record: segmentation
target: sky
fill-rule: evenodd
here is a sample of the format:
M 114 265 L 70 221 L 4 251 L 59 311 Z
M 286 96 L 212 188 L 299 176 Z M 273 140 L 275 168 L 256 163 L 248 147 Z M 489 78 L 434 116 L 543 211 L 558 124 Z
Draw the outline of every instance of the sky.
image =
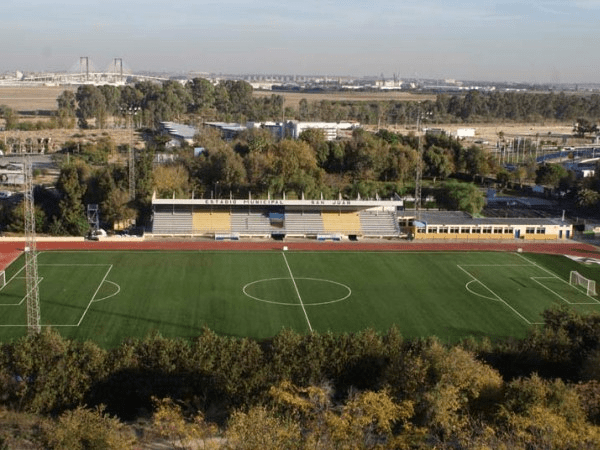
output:
M 96 70 L 108 69 L 114 58 L 121 58 L 128 71 L 285 74 L 293 75 L 368 76 L 383 74 L 387 78 L 428 78 L 545 83 L 600 83 L 600 0 L 524 0 L 516 1 L 464 0 L 337 0 L 278 0 L 222 0 L 216 1 L 170 0 L 3 0 L 0 14 L 0 71 L 78 71 L 80 57 L 87 56 Z

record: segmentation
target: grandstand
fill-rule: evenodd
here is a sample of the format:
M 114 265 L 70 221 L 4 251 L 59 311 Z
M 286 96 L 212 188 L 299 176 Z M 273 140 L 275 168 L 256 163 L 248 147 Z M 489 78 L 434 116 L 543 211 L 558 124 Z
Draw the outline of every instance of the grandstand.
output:
M 400 234 L 400 230 L 397 218 L 393 215 L 389 214 L 383 214 L 378 211 L 371 211 L 367 210 L 365 211 L 361 211 L 359 215 L 361 229 L 364 234 L 370 236 L 388 237 L 397 236 Z
M 337 211 L 332 212 L 328 211 L 324 211 L 322 214 L 323 223 L 325 231 L 331 233 L 342 233 L 348 235 L 362 235 L 361 225 L 358 211 L 351 211 L 347 212 Z
M 152 236 L 200 236 L 218 239 L 231 238 L 278 238 L 291 237 L 329 239 L 357 238 L 359 237 L 396 238 L 401 236 L 396 210 L 402 206 L 402 200 L 288 200 L 218 199 L 158 199 L 154 197 L 152 201 L 153 211 Z
M 192 210 L 184 206 L 166 205 L 155 205 L 154 210 L 153 232 L 157 234 L 168 235 L 183 235 L 192 234 L 193 230 Z
M 152 233 L 147 236 L 193 236 L 220 239 L 259 238 L 303 238 L 329 240 L 373 238 L 388 239 L 404 237 L 433 240 L 497 240 L 552 241 L 570 239 L 573 235 L 573 225 L 560 219 L 538 218 L 476 218 L 462 212 L 450 211 L 423 211 L 419 220 L 411 213 L 403 210 L 400 218 L 397 213 L 402 207 L 402 200 L 305 200 L 201 199 L 154 199 Z
M 209 210 L 207 211 L 194 211 L 192 214 L 193 230 L 193 234 L 220 233 L 227 233 L 231 232 L 231 221 L 230 219 L 231 215 L 229 211 L 217 211 Z

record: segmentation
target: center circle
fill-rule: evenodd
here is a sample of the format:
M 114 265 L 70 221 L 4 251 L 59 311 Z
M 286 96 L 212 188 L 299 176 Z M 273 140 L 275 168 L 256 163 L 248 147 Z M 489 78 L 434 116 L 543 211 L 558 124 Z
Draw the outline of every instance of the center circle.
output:
M 266 303 L 288 306 L 301 306 L 299 299 L 295 302 L 287 302 L 268 299 L 268 291 L 275 291 L 277 286 L 283 282 L 288 283 L 290 287 L 294 288 L 294 282 L 301 294 L 312 289 L 317 292 L 309 295 L 306 299 L 302 297 L 302 304 L 305 306 L 317 306 L 331 304 L 346 300 L 352 293 L 351 288 L 344 284 L 330 280 L 313 278 L 293 278 L 295 279 L 281 277 L 258 280 L 245 285 L 242 290 L 245 295 L 255 300 Z M 298 295 L 296 289 L 292 289 L 293 295 L 297 298 Z M 318 298 L 320 293 L 324 296 L 322 300 Z

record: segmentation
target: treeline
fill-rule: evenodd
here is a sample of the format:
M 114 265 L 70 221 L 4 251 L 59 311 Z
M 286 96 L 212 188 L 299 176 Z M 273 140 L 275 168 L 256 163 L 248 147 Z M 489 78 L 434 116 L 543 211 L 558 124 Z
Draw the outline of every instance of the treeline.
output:
M 126 86 L 104 86 L 82 85 L 75 92 L 66 90 L 57 98 L 58 108 L 58 124 L 65 127 L 75 126 L 75 120 L 80 128 L 89 128 L 93 121 L 96 128 L 104 128 L 109 118 L 120 118 L 122 124 L 125 117 L 130 114 L 135 126 L 157 129 L 161 121 L 178 121 L 189 122 L 218 120 L 222 121 L 271 120 L 282 117 L 284 98 L 275 94 L 269 97 L 253 98 L 251 85 L 243 81 L 226 80 L 214 85 L 206 79 L 196 78 L 184 85 L 177 81 L 167 81 L 163 83 L 144 81 Z
M 164 338 L 154 333 L 143 339 L 126 340 L 116 348 L 105 350 L 90 342 L 68 341 L 52 329 L 0 346 L 0 446 L 18 442 L 15 429 L 50 448 L 120 448 L 105 437 L 117 432 L 120 446 L 126 441 L 120 421 L 149 420 L 154 431 L 182 446 L 187 438 L 206 439 L 217 448 L 255 449 L 406 448 L 516 448 L 591 449 L 600 447 L 600 314 L 582 316 L 563 308 L 545 312 L 543 327 L 537 328 L 521 341 L 498 342 L 470 340 L 447 347 L 434 338 L 406 341 L 395 328 L 382 335 L 369 330 L 353 334 L 312 333 L 304 336 L 287 329 L 265 342 L 219 336 L 208 329 L 192 341 Z M 35 420 L 54 417 L 45 428 L 22 431 L 16 418 L 9 412 L 35 414 Z M 89 439 L 91 425 L 98 427 L 95 446 L 67 446 L 63 440 Z
M 297 109 L 285 104 L 284 96 L 278 94 L 262 97 L 253 97 L 251 85 L 243 81 L 224 80 L 215 85 L 206 79 L 196 78 L 185 84 L 175 81 L 167 81 L 161 84 L 145 81 L 122 87 L 85 85 L 78 88 L 76 92 L 65 91 L 58 98 L 57 125 L 62 126 L 73 126 L 76 118 L 80 127 L 89 127 L 92 120 L 98 128 L 104 127 L 109 117 L 123 117 L 126 113 L 136 111 L 135 120 L 137 125 L 156 129 L 161 121 L 181 121 L 191 123 L 199 121 L 233 121 L 237 122 L 294 119 L 306 121 L 357 121 L 363 124 L 377 125 L 416 124 L 419 117 L 427 124 L 505 121 L 528 122 L 575 122 L 582 119 L 596 123 L 600 115 L 600 94 L 580 95 L 560 93 L 493 92 L 486 93 L 475 90 L 462 94 L 438 94 L 435 100 L 413 101 L 374 101 L 332 100 L 310 101 L 305 98 L 300 101 Z M 14 122 L 6 111 L 12 127 Z
M 600 95 L 594 94 L 588 96 L 578 95 L 568 95 L 564 93 L 539 93 L 495 92 L 487 93 L 473 90 L 463 94 L 438 94 L 435 100 L 411 101 L 378 101 L 324 100 L 317 102 L 310 102 L 305 99 L 301 100 L 295 115 L 300 120 L 342 121 L 351 120 L 358 121 L 363 124 L 376 124 L 380 126 L 393 125 L 416 125 L 418 117 L 428 126 L 437 123 L 474 123 L 506 121 L 536 123 L 548 121 L 571 122 L 584 118 L 596 123 L 600 117 Z

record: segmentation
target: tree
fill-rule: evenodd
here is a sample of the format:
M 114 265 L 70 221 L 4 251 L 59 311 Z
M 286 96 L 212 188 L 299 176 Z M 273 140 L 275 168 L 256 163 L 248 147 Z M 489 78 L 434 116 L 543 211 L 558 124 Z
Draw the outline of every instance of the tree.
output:
M 450 210 L 458 210 L 465 211 L 471 214 L 475 214 L 479 213 L 485 204 L 485 199 L 481 190 L 471 183 L 463 183 L 453 180 L 447 182 L 437 191 L 435 195 L 438 205 Z
M 187 169 L 181 164 L 174 164 L 168 165 L 162 164 L 154 167 L 154 189 L 160 198 L 170 197 L 174 194 L 180 197 L 187 194 L 189 189 L 189 175 Z
M 299 136 L 299 140 L 303 141 L 310 145 L 314 151 L 319 165 L 322 166 L 328 157 L 329 151 L 329 147 L 327 143 L 325 135 L 324 130 L 315 128 L 310 128 L 303 131 Z
M 536 173 L 536 178 L 535 180 L 536 184 L 549 186 L 554 187 L 558 187 L 559 183 L 561 179 L 567 176 L 567 171 L 562 165 L 556 164 L 542 164 L 537 168 Z
M 0 105 L 0 116 L 4 119 L 5 125 L 5 129 L 7 130 L 16 129 L 18 122 L 18 114 L 11 108 L 5 105 Z
M 221 186 L 221 189 L 234 190 L 240 187 L 246 181 L 246 171 L 242 159 L 239 154 L 235 153 L 228 144 L 217 147 L 207 151 L 208 155 L 204 160 L 204 166 L 201 171 L 202 175 L 202 180 L 206 186 L 212 189 L 218 182 Z
M 193 78 L 189 84 L 192 100 L 192 107 L 193 111 L 198 112 L 212 108 L 214 105 L 214 85 L 209 80 L 202 78 Z
M 115 187 L 100 204 L 102 212 L 102 220 L 113 226 L 120 222 L 129 222 L 136 218 L 137 212 L 130 205 L 129 192 Z
M 423 160 L 425 164 L 425 173 L 434 177 L 434 182 L 437 177 L 444 179 L 454 172 L 454 165 L 453 158 L 450 152 L 438 146 L 433 145 L 426 149 L 423 155 Z
M 500 396 L 503 383 L 499 374 L 495 370 L 479 361 L 469 352 L 457 346 L 447 349 L 436 340 L 432 340 L 424 350 L 422 356 L 428 365 L 428 382 L 432 384 L 426 387 L 423 397 L 424 402 L 421 406 L 426 414 L 430 429 L 447 438 L 453 436 L 460 439 L 465 429 L 469 424 L 469 410 L 480 401 L 480 408 L 484 407 Z M 490 414 L 494 412 L 489 410 L 484 412 Z
M 59 203 L 60 217 L 60 221 L 68 233 L 74 235 L 83 235 L 88 229 L 88 225 L 83 202 L 83 197 L 87 189 L 87 178 L 89 174 L 89 167 L 81 162 L 77 162 L 64 166 L 61 170 L 57 183 L 57 189 L 62 193 L 62 198 Z
M 77 106 L 75 94 L 70 90 L 66 90 L 61 93 L 57 99 L 58 111 L 58 126 L 64 128 L 73 128 L 75 124 L 76 112 Z
M 583 188 L 578 191 L 577 196 L 576 203 L 578 207 L 583 208 L 590 208 L 596 206 L 600 201 L 600 193 L 588 188 Z
M 490 159 L 490 155 L 486 153 L 480 146 L 473 145 L 463 151 L 460 158 L 464 167 L 465 171 L 473 177 L 478 176 L 483 177 L 490 173 L 492 165 Z
M 344 162 L 347 170 L 352 172 L 353 177 L 358 180 L 375 180 L 379 179 L 382 172 L 385 171 L 387 159 L 390 149 L 390 145 L 385 139 L 379 138 L 361 129 L 357 129 L 353 131 L 352 139 L 346 143 Z
M 81 85 L 77 90 L 75 95 L 78 105 L 77 112 L 77 116 L 79 119 L 79 125 L 83 128 L 89 128 L 89 119 L 96 119 L 96 128 L 103 128 L 107 114 L 107 108 L 106 99 L 102 92 L 98 87 L 91 85 Z
M 306 98 L 302 98 L 299 102 L 299 120 L 304 121 L 309 120 L 310 118 L 309 107 L 308 102 Z
M 67 411 L 58 418 L 56 422 L 47 427 L 45 431 L 46 443 L 49 448 L 59 450 L 125 450 L 134 448 L 135 438 L 118 419 L 106 415 L 101 407 L 93 410 L 79 407 L 72 411 Z
M 281 450 L 288 450 L 301 449 L 302 438 L 300 427 L 292 420 L 280 417 L 263 406 L 252 407 L 248 412 L 238 411 L 234 412 L 230 418 L 225 436 L 227 441 L 227 448 L 238 450 L 262 450 L 266 449 Z
M 192 448 L 197 448 L 196 440 L 201 440 L 204 442 L 215 434 L 217 430 L 215 425 L 206 423 L 202 413 L 198 413 L 188 421 L 183 415 L 182 408 L 169 398 L 165 398 L 161 399 L 153 398 L 155 409 L 152 419 L 153 425 L 153 429 L 159 436 L 168 440 L 173 448 L 179 448 L 183 449 Z
M 322 176 L 322 170 L 318 166 L 314 151 L 306 142 L 286 139 L 274 145 L 271 152 L 272 162 L 271 172 L 269 178 L 269 186 L 272 192 L 284 192 L 292 189 L 300 197 L 303 193 L 309 196 L 316 197 L 320 192 L 320 184 Z
M 8 214 L 7 221 L 7 229 L 8 231 L 21 233 L 24 232 L 25 224 L 25 205 L 24 201 L 22 201 L 11 208 Z M 44 229 L 46 219 L 46 215 L 39 205 L 35 205 L 34 209 L 35 227 L 38 232 Z
M 367 391 L 351 393 L 346 403 L 338 407 L 332 399 L 333 391 L 326 382 L 318 386 L 298 387 L 289 382 L 283 382 L 270 388 L 269 392 L 279 412 L 285 417 L 293 418 L 301 429 L 305 448 L 340 448 L 365 449 L 384 448 L 385 444 L 392 442 L 392 431 L 394 427 L 405 432 L 413 430 L 408 421 L 414 415 L 413 403 L 409 401 L 395 402 L 386 391 L 373 392 Z
M 41 333 L 24 337 L 4 349 L 4 357 L 0 366 L 0 386 L 4 394 L 3 402 L 27 411 L 42 413 L 58 413 L 81 404 L 92 383 L 105 375 L 105 362 L 106 352 L 90 341 L 82 343 L 63 339 L 59 333 L 49 328 L 44 328 Z
M 573 131 L 577 136 L 583 138 L 587 133 L 591 134 L 594 133 L 598 133 L 599 130 L 597 124 L 592 123 L 592 122 L 585 118 L 579 117 L 577 121 L 574 126 Z
M 497 172 L 496 177 L 496 181 L 503 189 L 507 186 L 510 179 L 510 173 L 509 171 L 503 168 Z
M 551 381 L 544 380 L 534 374 L 531 378 L 521 378 L 508 383 L 499 414 L 499 418 L 516 438 L 522 442 L 525 448 L 546 448 L 559 449 L 598 448 L 600 444 L 600 433 L 597 427 L 590 425 L 587 421 L 579 398 L 575 389 L 566 385 L 559 379 Z

